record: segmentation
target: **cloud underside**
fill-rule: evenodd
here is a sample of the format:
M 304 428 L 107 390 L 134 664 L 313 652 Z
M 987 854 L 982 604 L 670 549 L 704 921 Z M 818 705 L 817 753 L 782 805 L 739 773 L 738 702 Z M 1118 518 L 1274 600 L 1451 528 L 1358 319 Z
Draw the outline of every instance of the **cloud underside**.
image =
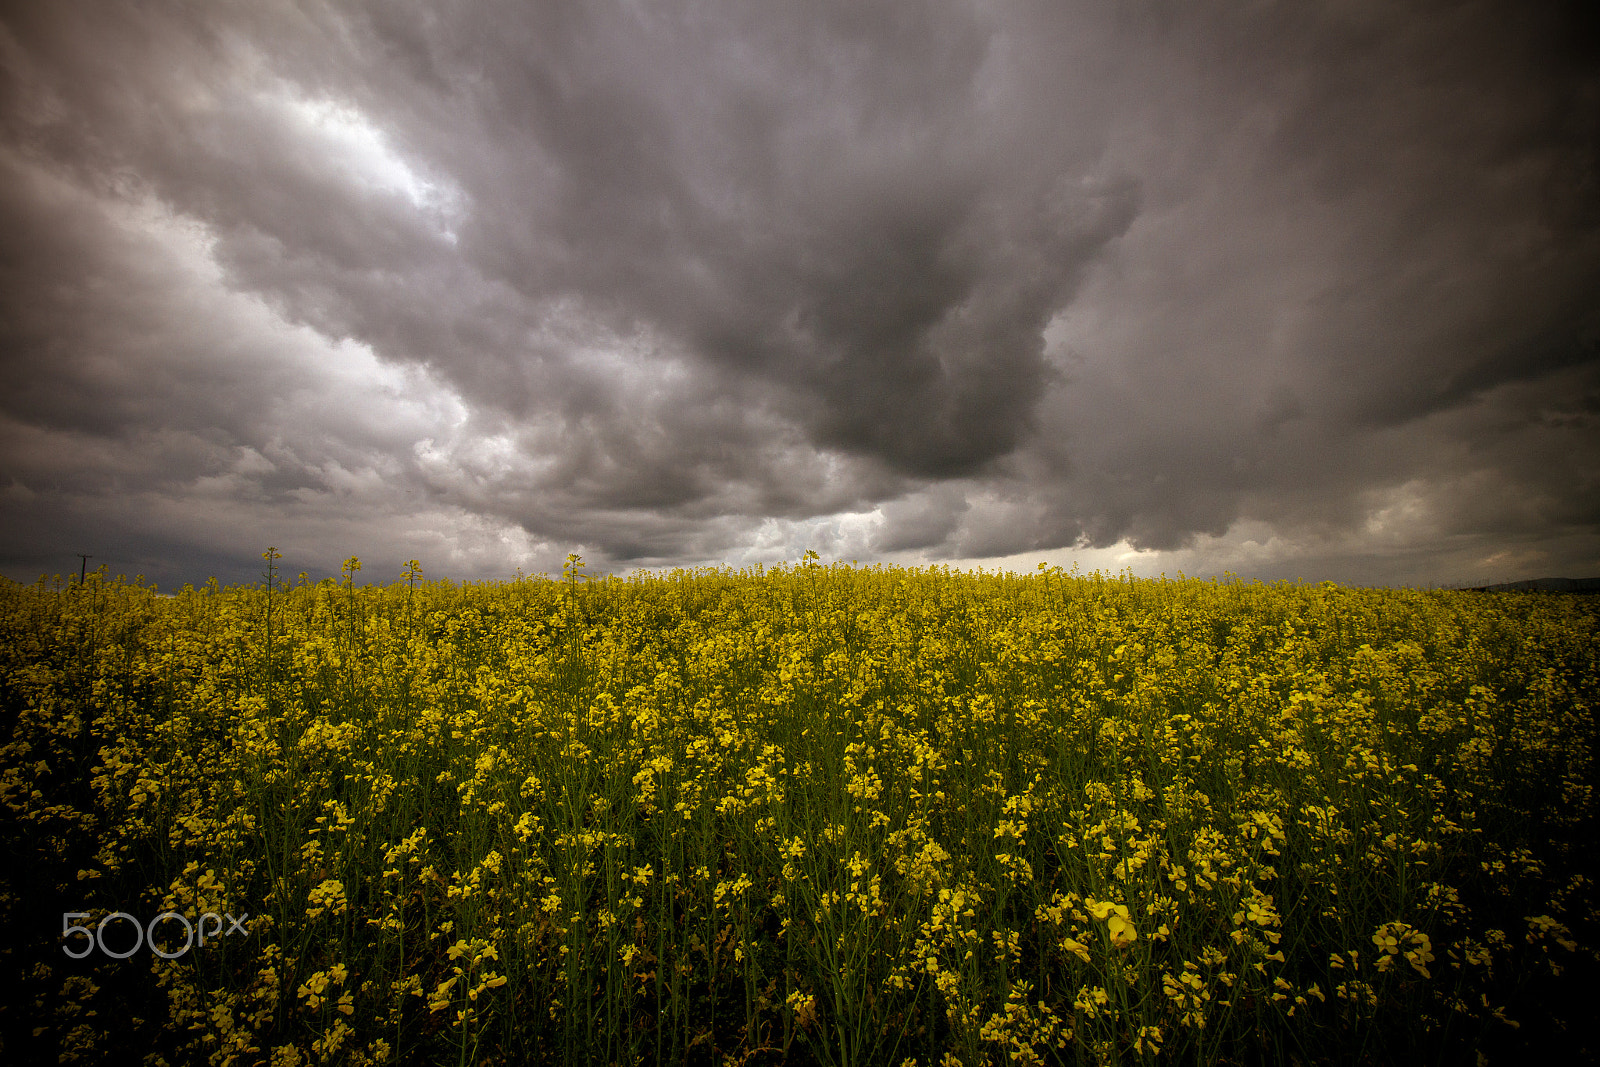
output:
M 791 559 L 809 547 L 843 558 L 969 562 L 1048 557 L 1399 583 L 1600 567 L 1600 76 L 1587 8 L 1478 4 L 762 4 L 445 6 L 377 1 L 296 8 L 52 5 L 0 16 L 0 346 L 10 388 L 0 402 L 0 563 L 18 577 L 78 544 L 171 579 L 236 572 L 270 540 L 324 572 L 347 554 L 431 560 L 462 577 L 549 568 L 575 549 L 601 568 Z

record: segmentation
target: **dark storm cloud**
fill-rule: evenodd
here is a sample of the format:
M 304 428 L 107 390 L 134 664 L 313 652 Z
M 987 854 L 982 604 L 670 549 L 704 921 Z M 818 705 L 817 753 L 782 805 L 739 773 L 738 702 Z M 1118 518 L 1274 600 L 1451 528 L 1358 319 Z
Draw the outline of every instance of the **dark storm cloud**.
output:
M 1600 114 L 1594 19 L 1586 6 L 1446 3 L 408 3 L 33 5 L 0 14 L 0 351 L 11 387 L 1 401 L 8 558 L 33 560 L 46 515 L 57 540 L 115 528 L 144 555 L 224 555 L 226 542 L 276 523 L 310 554 L 457 544 L 456 566 L 485 571 L 556 560 L 572 545 L 616 564 L 780 557 L 800 547 L 958 559 L 1118 545 L 1176 553 L 1271 528 L 1277 550 L 1360 576 L 1363 558 L 1420 559 L 1416 545 L 1551 540 L 1551 564 L 1596 565 Z
M 908 474 L 938 475 L 962 471 L 1009 452 L 1023 439 L 1046 376 L 1039 333 L 1087 263 L 1131 218 L 1137 192 L 1130 183 L 1080 184 L 1090 157 L 1064 136 L 1026 159 L 996 123 L 982 75 L 998 25 L 957 9 L 761 8 L 734 5 L 680 15 L 607 8 L 498 25 L 493 38 L 472 38 L 480 78 L 458 101 L 462 123 L 435 133 L 447 142 L 465 129 L 471 143 L 418 145 L 432 157 L 473 160 L 455 172 L 477 210 L 460 235 L 462 259 L 535 302 L 574 299 L 587 317 L 624 328 L 643 320 L 699 359 L 710 390 L 724 378 L 777 390 L 774 401 L 808 428 L 811 443 L 873 458 Z M 485 354 L 474 346 L 461 376 L 471 381 Z
M 1481 5 L 1282 5 L 1265 15 L 1178 15 L 1169 31 L 1193 34 L 1183 54 L 1235 72 L 1202 80 L 1187 109 L 1146 93 L 1146 116 L 1187 115 L 1189 128 L 1132 129 L 1115 158 L 1144 178 L 1145 210 L 1059 325 L 1058 351 L 1070 383 L 1047 401 L 1039 435 L 1072 461 L 1070 474 L 1040 475 L 1041 447 L 1012 458 L 1019 474 L 988 508 L 974 508 L 953 546 L 957 554 L 1029 551 L 1072 539 L 1171 551 L 1251 519 L 1307 541 L 1353 533 L 1352 555 L 1390 553 L 1376 517 L 1391 496 L 1412 502 L 1385 519 L 1433 545 L 1487 543 L 1532 530 L 1569 539 L 1555 566 L 1596 567 L 1597 441 L 1590 411 L 1598 390 L 1596 221 L 1571 207 L 1600 146 L 1600 89 L 1591 46 L 1570 45 L 1580 20 Z M 1171 84 L 1193 93 L 1192 71 L 1176 70 Z

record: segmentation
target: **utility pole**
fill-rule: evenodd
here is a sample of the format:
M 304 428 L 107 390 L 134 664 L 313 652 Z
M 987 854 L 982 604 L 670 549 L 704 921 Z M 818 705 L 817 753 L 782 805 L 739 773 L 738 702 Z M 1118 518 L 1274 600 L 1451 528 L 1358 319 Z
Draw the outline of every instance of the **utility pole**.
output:
M 81 562 L 80 569 L 80 588 L 84 585 L 86 578 L 86 563 L 88 558 L 92 558 L 91 555 L 79 553 Z

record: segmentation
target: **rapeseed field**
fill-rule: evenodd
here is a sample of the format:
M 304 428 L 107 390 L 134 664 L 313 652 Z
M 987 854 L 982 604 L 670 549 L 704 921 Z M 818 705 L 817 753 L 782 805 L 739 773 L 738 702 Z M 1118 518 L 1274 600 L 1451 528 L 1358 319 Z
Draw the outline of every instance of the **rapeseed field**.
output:
M 0 585 L 0 959 L 0 1061 L 244 1065 L 419 1063 L 776 1064 L 1497 1063 L 1594 1047 L 1587 997 L 1595 987 L 1597 604 L 1581 597 L 1338 588 L 818 564 L 585 580 L 576 556 L 562 578 L 461 585 L 426 579 L 413 561 L 396 581 L 363 585 L 353 558 L 339 580 L 282 582 L 271 550 L 262 583 L 161 595 L 123 580 Z

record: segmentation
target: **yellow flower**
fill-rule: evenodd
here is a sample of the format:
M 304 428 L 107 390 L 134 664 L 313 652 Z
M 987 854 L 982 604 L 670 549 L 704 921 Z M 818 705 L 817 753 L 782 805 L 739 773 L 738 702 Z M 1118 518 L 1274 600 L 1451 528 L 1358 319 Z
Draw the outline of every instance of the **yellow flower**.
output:
M 1113 946 L 1120 949 L 1137 940 L 1137 932 L 1132 923 L 1130 913 L 1125 905 L 1108 902 L 1098 902 L 1091 899 L 1084 902 L 1090 913 L 1095 918 L 1106 922 L 1108 930 Z
M 1063 940 L 1059 945 L 1062 949 L 1078 956 L 1086 963 L 1091 961 L 1089 950 L 1084 944 L 1075 939 L 1068 938 Z
M 1120 948 L 1124 947 L 1137 939 L 1137 933 L 1131 922 L 1125 915 L 1112 915 L 1108 920 L 1108 929 L 1114 946 Z

